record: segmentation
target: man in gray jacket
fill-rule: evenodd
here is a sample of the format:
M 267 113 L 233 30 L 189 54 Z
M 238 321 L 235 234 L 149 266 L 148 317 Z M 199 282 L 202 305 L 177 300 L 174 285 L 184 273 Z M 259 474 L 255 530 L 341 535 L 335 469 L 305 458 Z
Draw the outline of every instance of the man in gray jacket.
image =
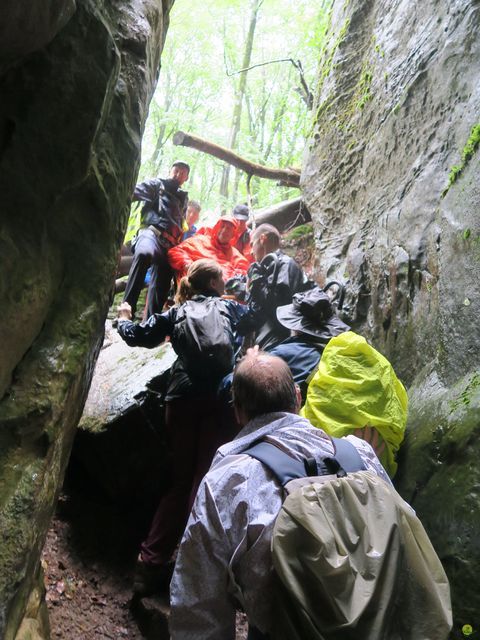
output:
M 273 567 L 270 548 L 273 526 L 283 501 L 282 488 L 263 464 L 244 452 L 260 439 L 273 443 L 296 459 L 313 457 L 318 461 L 335 454 L 331 438 L 298 415 L 301 397 L 287 364 L 279 358 L 252 349 L 236 368 L 233 385 L 234 405 L 242 430 L 234 440 L 219 449 L 209 471 L 200 485 L 179 552 L 171 588 L 171 639 L 176 640 L 235 640 L 235 610 L 240 609 L 246 612 L 250 627 L 249 639 L 267 638 L 272 626 Z M 347 438 L 356 447 L 367 469 L 389 482 L 387 475 L 370 445 L 353 436 Z

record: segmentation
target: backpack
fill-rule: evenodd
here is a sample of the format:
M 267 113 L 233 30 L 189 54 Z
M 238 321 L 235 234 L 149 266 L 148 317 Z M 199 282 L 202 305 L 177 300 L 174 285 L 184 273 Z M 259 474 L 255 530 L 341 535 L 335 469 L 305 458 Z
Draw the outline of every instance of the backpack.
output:
M 234 343 L 230 320 L 223 301 L 219 298 L 199 296 L 186 302 L 178 309 L 172 339 L 172 345 L 180 357 L 189 375 L 207 384 L 213 381 L 218 381 L 233 370 L 234 364 Z
M 271 443 L 261 442 L 244 452 L 261 461 L 273 472 L 287 494 L 275 522 L 272 539 L 272 556 L 275 578 L 272 640 L 446 640 L 452 625 L 450 594 L 447 577 L 422 525 L 410 507 L 389 484 L 372 472 L 364 470 L 363 462 L 354 446 L 346 440 L 333 438 L 336 450 L 335 458 L 325 458 L 318 466 L 314 458 L 299 462 Z

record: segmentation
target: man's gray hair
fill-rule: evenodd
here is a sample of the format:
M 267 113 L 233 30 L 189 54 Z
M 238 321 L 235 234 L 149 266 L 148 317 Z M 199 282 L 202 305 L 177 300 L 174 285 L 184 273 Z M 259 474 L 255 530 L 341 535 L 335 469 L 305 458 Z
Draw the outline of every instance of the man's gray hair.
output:
M 242 412 L 248 420 L 267 413 L 276 412 L 286 412 L 295 413 L 297 409 L 297 395 L 296 386 L 291 372 L 287 364 L 282 359 L 262 352 L 252 355 L 248 355 L 240 361 L 235 370 L 232 387 L 233 399 L 235 407 Z

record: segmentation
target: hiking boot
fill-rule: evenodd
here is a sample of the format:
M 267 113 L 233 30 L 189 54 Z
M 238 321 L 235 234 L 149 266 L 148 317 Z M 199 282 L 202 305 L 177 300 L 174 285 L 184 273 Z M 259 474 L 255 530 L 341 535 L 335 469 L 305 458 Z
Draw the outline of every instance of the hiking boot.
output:
M 134 576 L 133 592 L 136 597 L 144 597 L 158 593 L 168 593 L 171 579 L 173 574 L 174 566 L 173 562 L 158 565 L 145 563 L 139 556 L 137 561 Z

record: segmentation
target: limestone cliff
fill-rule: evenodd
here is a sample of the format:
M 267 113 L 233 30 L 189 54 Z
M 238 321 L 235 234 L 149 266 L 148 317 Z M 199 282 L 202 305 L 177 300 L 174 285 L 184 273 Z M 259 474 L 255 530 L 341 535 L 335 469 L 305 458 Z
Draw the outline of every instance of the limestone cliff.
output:
M 478 372 L 480 295 L 480 194 L 478 145 L 480 141 L 480 6 L 473 0 L 442 2 L 435 1 L 337 0 L 333 5 L 319 76 L 312 132 L 302 174 L 303 195 L 314 222 L 318 277 L 349 279 L 348 310 L 351 323 L 391 359 L 398 373 L 410 387 L 411 413 L 399 487 L 421 515 L 444 562 L 452 584 L 457 624 L 480 624 L 480 581 L 476 568 L 480 560 L 475 531 L 480 524 L 478 455 L 480 376 Z
M 0 603 L 0 636 L 6 640 L 14 639 L 27 611 L 22 629 L 36 627 L 40 638 L 46 625 L 35 620 L 31 594 L 39 593 L 33 582 L 39 574 L 39 556 L 103 336 L 103 326 L 109 302 L 121 238 L 126 224 L 130 199 L 138 169 L 141 139 L 148 106 L 158 75 L 160 54 L 166 31 L 171 0 L 137 0 L 100 3 L 89 0 L 39 0 L 32 3 L 8 1 L 2 8 L 0 59 L 0 185 L 1 200 L 0 281 L 2 357 L 0 363 Z

